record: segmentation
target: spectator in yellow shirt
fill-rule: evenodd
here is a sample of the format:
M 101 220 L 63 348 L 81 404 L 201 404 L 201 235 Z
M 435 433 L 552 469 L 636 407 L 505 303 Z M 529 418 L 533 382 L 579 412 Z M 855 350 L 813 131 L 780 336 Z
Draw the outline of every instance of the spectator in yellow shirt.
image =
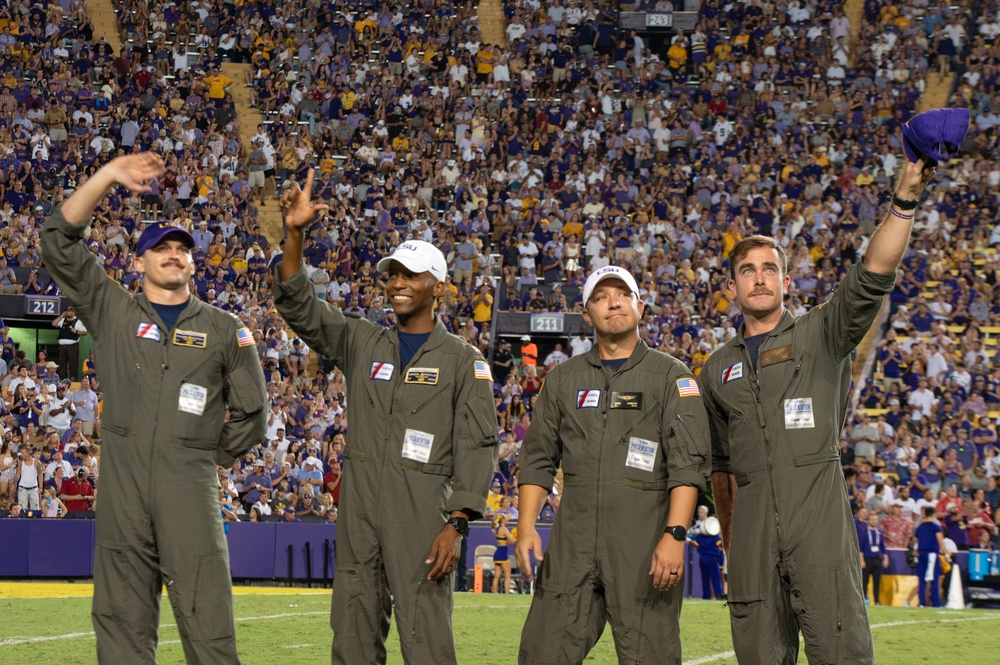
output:
M 495 55 L 492 44 L 485 44 L 479 50 L 476 55 L 476 68 L 477 80 L 481 83 L 486 83 L 491 80 L 494 64 Z
M 224 99 L 226 94 L 226 90 L 234 81 L 222 74 L 220 70 L 213 70 L 213 74 L 205 78 L 204 81 L 209 87 L 209 97 L 214 100 L 220 101 Z
M 410 148 L 410 143 L 408 139 L 405 135 L 401 134 L 393 138 L 392 145 L 393 150 L 398 153 L 408 153 Z
M 674 71 L 678 71 L 685 66 L 688 56 L 686 48 L 678 41 L 672 44 L 668 50 L 667 54 L 669 67 Z

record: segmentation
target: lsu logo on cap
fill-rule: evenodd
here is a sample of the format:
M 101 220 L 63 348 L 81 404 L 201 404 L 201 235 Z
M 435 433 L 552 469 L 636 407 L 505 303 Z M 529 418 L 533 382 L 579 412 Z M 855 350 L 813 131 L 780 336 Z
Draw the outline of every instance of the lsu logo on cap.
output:
M 733 364 L 723 370 L 721 378 L 721 383 L 724 385 L 729 382 L 743 378 L 744 374 L 744 364 L 742 360 Z
M 598 408 L 600 403 L 601 395 L 602 390 L 596 389 L 583 389 L 578 391 L 576 403 L 576 409 L 589 408 Z

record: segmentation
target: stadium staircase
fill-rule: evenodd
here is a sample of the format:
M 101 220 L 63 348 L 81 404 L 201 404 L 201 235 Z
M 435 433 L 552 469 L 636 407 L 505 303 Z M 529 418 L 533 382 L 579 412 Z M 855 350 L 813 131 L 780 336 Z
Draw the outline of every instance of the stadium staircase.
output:
M 844 12 L 850 22 L 850 29 L 847 41 L 849 50 L 850 60 L 850 65 L 854 66 L 854 56 L 857 52 L 858 45 L 860 38 L 859 33 L 864 14 L 864 0 L 846 0 L 843 6 Z
M 240 127 L 240 131 L 244 153 L 240 158 L 246 161 L 251 150 L 251 139 L 258 125 L 264 121 L 260 112 L 252 106 L 251 91 L 243 82 L 250 65 L 242 63 L 222 62 L 222 73 L 235 82 L 228 88 L 232 96 Z M 267 198 L 264 206 L 259 206 L 260 212 L 261 229 L 273 247 L 277 247 L 284 236 L 280 210 L 277 200 L 274 196 Z
M 112 47 L 116 56 L 120 52 L 122 45 L 119 35 L 116 14 L 112 0 L 87 0 L 86 5 L 86 11 L 93 25 L 95 37 L 103 37 Z
M 501 0 L 481 0 L 478 9 L 478 22 L 482 42 L 501 46 L 506 48 L 506 37 L 505 33 L 506 21 Z

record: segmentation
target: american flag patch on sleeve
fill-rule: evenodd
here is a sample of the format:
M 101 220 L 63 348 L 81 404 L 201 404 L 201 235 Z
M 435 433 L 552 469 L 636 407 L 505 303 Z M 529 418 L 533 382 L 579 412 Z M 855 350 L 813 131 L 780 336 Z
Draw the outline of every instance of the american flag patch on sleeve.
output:
M 694 378 L 685 378 L 676 380 L 677 387 L 680 397 L 695 396 L 701 396 L 699 386 Z
M 485 361 L 478 360 L 474 362 L 474 375 L 476 379 L 482 379 L 492 381 L 492 376 L 489 367 Z
M 254 345 L 255 343 L 253 335 L 249 329 L 245 327 L 242 327 L 237 330 L 237 336 L 238 346 L 242 347 Z

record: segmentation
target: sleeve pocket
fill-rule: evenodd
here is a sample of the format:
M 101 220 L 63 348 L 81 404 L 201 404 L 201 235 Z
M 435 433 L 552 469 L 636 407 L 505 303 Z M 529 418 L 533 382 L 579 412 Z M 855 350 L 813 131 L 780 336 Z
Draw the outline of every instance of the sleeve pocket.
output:
M 263 408 L 266 400 L 266 394 L 263 390 L 263 386 L 258 386 L 258 382 L 247 367 L 239 367 L 230 373 L 228 377 L 228 391 L 227 400 L 231 409 L 239 411 L 245 414 L 256 412 Z
M 465 444 L 470 448 L 494 446 L 498 445 L 498 426 L 494 415 L 495 411 L 492 403 L 488 403 L 483 397 L 474 397 L 467 403 L 459 413 L 461 434 L 465 440 Z

